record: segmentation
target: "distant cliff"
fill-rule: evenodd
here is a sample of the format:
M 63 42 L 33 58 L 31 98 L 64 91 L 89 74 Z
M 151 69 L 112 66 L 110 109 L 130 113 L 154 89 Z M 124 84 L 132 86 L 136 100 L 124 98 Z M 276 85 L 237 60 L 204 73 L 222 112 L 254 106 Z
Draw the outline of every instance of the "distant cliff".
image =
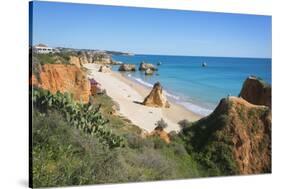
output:
M 79 51 L 77 54 L 78 58 L 79 57 L 81 64 L 93 63 L 98 64 L 114 64 L 114 62 L 109 54 L 103 52 L 87 51 Z

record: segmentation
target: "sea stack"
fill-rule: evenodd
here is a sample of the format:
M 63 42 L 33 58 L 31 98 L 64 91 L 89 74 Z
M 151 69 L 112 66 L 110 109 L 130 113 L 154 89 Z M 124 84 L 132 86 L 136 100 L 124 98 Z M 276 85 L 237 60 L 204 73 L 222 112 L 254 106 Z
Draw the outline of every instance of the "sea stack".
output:
M 147 97 L 144 99 L 143 104 L 144 105 L 154 107 L 160 107 L 169 108 L 170 106 L 169 101 L 168 103 L 167 99 L 163 93 L 163 89 L 160 83 L 158 82 L 154 84 L 153 88 Z
M 149 69 L 153 71 L 157 71 L 157 69 L 153 64 L 141 62 L 140 66 L 139 67 L 140 72 L 141 71 L 145 71 Z
M 253 104 L 258 105 L 263 105 L 267 106 L 271 108 L 271 86 L 261 79 L 254 76 L 249 76 L 244 82 L 242 89 L 239 95 L 241 97 L 247 101 Z
M 134 64 L 122 64 L 121 66 L 120 64 L 119 71 L 136 71 L 136 68 Z
M 153 75 L 154 71 L 150 69 L 146 69 L 148 70 L 145 70 L 145 75 Z

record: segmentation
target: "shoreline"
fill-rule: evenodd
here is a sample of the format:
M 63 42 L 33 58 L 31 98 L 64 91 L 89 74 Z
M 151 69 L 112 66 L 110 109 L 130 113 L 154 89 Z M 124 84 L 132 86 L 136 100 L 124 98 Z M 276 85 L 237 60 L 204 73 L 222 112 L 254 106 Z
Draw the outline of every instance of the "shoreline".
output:
M 84 67 L 91 71 L 88 75 L 88 77 L 93 78 L 100 83 L 102 87 L 107 91 L 107 95 L 111 97 L 114 101 L 118 103 L 120 107 L 120 114 L 126 117 L 139 127 L 146 130 L 150 132 L 154 130 L 156 122 L 162 118 L 167 122 L 168 126 L 165 130 L 169 132 L 173 130 L 178 131 L 180 130 L 180 126 L 178 124 L 179 121 L 186 119 L 192 122 L 204 117 L 188 110 L 182 106 L 173 102 L 169 101 L 172 107 L 168 108 L 158 108 L 145 106 L 140 104 L 149 93 L 150 89 L 128 78 L 121 73 L 113 71 L 106 73 L 98 72 L 100 65 L 98 64 L 83 64 Z

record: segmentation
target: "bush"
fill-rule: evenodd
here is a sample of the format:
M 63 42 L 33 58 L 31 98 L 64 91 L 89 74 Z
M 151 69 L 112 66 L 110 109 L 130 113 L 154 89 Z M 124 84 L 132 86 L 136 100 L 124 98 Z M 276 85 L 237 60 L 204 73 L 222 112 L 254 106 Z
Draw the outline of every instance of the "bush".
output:
M 181 129 L 183 129 L 191 125 L 191 123 L 186 119 L 182 120 L 177 123 L 180 125 Z
M 155 125 L 156 125 L 155 131 L 156 130 L 163 130 L 168 127 L 168 125 L 161 117 L 161 120 L 157 121 Z
M 186 150 L 183 144 L 175 143 L 173 143 L 173 146 L 174 152 L 176 155 L 183 156 L 187 154 Z

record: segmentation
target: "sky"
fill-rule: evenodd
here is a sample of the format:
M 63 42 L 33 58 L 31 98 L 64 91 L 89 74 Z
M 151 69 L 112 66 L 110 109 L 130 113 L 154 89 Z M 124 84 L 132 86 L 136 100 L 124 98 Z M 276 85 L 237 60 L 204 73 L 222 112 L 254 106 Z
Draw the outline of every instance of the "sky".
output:
M 239 14 L 234 14 L 190 11 L 127 7 L 68 3 L 40 2 L 33 2 L 32 20 L 32 44 L 44 43 L 52 47 L 64 47 L 120 51 L 129 52 L 137 54 L 181 55 L 194 56 L 213 56 L 236 57 L 250 57 L 271 58 L 271 43 L 272 38 L 271 25 L 271 16 L 266 16 Z

